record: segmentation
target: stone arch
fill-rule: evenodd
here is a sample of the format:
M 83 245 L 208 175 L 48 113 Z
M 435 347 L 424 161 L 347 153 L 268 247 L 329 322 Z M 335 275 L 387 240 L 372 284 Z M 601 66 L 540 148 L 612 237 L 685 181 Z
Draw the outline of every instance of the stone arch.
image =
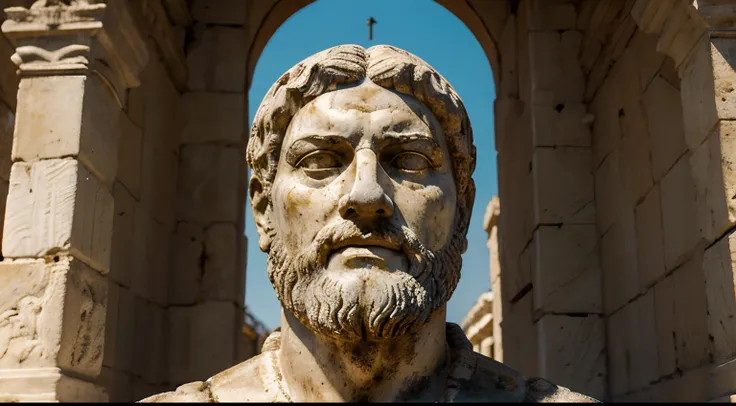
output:
M 504 23 L 510 11 L 510 4 L 504 1 L 487 2 L 467 0 L 460 1 L 444 0 L 435 0 L 462 21 L 471 31 L 481 45 L 490 63 L 494 78 L 498 82 L 500 69 L 499 53 L 497 46 Z M 246 43 L 248 48 L 247 61 L 247 71 L 246 84 L 250 85 L 257 61 L 270 38 L 284 22 L 295 13 L 312 3 L 315 0 L 274 0 L 259 2 L 248 0 L 248 30 Z

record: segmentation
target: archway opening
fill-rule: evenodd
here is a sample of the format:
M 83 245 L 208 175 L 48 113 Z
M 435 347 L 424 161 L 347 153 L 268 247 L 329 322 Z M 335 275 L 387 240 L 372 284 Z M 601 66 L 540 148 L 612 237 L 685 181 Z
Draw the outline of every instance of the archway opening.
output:
M 264 95 L 281 74 L 308 56 L 330 47 L 342 44 L 357 44 L 367 48 L 379 44 L 390 44 L 406 50 L 422 58 L 441 73 L 455 88 L 465 103 L 473 127 L 478 155 L 478 161 L 474 177 L 477 189 L 468 237 L 469 247 L 463 258 L 463 270 L 460 283 L 448 305 L 448 321 L 459 323 L 481 294 L 490 290 L 489 263 L 486 233 L 483 228 L 483 219 L 486 206 L 493 196 L 498 194 L 496 155 L 494 140 L 493 103 L 495 98 L 494 75 L 487 55 L 494 47 L 488 40 L 484 48 L 468 26 L 479 21 L 464 22 L 440 4 L 430 0 L 419 0 L 392 2 L 388 0 L 354 3 L 348 8 L 338 0 L 320 0 L 297 11 L 275 31 L 258 57 L 253 73 L 248 96 L 249 104 L 249 127 Z M 248 310 L 272 329 L 280 325 L 280 306 L 266 273 L 267 256 L 258 247 L 258 238 L 250 207 L 246 207 L 246 234 L 248 238 L 246 300 Z M 369 17 L 374 17 L 373 39 L 369 41 L 369 29 L 367 22 Z M 467 10 L 462 9 L 452 11 L 459 15 Z

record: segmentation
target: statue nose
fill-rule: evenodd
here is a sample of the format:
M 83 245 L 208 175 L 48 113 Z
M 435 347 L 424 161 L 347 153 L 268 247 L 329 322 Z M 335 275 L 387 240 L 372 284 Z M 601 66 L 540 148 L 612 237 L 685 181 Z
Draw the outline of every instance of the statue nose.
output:
M 380 170 L 375 153 L 369 149 L 361 149 L 356 152 L 356 171 L 355 180 L 349 193 L 340 200 L 339 205 L 339 210 L 342 218 L 361 217 L 392 217 L 394 209 L 394 204 L 378 181 L 378 174 Z

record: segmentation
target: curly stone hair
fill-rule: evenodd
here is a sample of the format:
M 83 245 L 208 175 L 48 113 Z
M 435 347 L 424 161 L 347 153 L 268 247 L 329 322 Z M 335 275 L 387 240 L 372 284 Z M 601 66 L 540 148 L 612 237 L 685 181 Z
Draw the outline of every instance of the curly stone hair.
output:
M 298 110 L 315 98 L 330 91 L 337 90 L 338 86 L 355 83 L 367 78 L 379 86 L 412 96 L 428 106 L 441 124 L 450 154 L 458 197 L 456 219 L 456 232 L 462 233 L 462 252 L 467 249 L 467 232 L 475 194 L 475 186 L 472 176 L 476 161 L 476 153 L 471 126 L 464 104 L 450 83 L 428 64 L 413 54 L 392 46 L 380 45 L 366 49 L 357 45 L 340 45 L 315 54 L 299 63 L 281 76 L 268 91 L 255 115 L 247 148 L 247 162 L 252 171 L 251 185 L 254 179 L 259 181 L 265 193 L 269 211 L 271 206 L 270 187 L 275 177 L 282 144 L 289 124 Z M 272 227 L 268 224 L 265 231 L 271 237 L 275 236 Z

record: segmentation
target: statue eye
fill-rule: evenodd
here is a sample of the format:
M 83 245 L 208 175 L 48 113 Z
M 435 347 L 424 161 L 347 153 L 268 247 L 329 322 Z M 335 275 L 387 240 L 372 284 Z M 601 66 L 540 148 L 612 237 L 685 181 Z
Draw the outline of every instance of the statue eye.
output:
M 341 167 L 343 166 L 341 159 L 334 153 L 327 151 L 315 151 L 306 155 L 297 162 L 296 167 L 302 169 L 306 175 L 312 178 L 320 180 L 336 175 Z
M 408 172 L 417 172 L 425 170 L 430 167 L 430 163 L 428 159 L 421 154 L 414 152 L 405 152 L 398 155 L 393 159 L 392 164 L 395 168 Z

